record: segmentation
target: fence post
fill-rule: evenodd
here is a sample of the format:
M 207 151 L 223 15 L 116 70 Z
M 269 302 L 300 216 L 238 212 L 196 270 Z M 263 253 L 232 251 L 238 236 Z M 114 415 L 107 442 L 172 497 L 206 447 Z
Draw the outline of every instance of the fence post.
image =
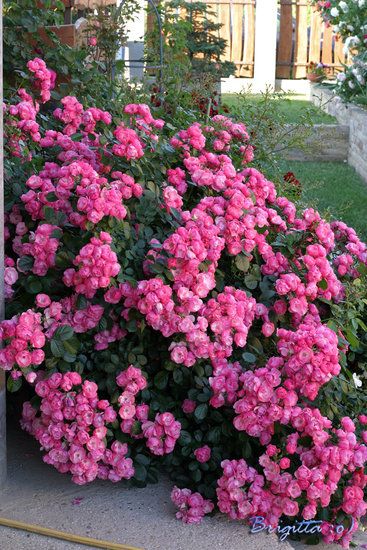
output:
M 3 190 L 3 116 L 1 110 L 0 117 L 0 213 L 1 217 L 0 230 L 0 319 L 3 319 L 3 295 L 4 255 L 4 240 L 3 227 L 4 213 Z M 0 487 L 4 484 L 6 477 L 6 411 L 5 402 L 6 404 L 5 376 L 3 370 L 0 373 Z M 2 67 L 3 63 L 2 34 L 2 19 L 0 22 L 0 94 L 2 99 L 3 93 Z M 2 0 L 0 0 L 0 8 L 2 14 Z
M 253 84 L 252 88 L 254 92 L 261 92 L 269 85 L 275 88 L 276 60 L 277 36 L 277 0 L 256 0 L 255 39 L 254 74 Z

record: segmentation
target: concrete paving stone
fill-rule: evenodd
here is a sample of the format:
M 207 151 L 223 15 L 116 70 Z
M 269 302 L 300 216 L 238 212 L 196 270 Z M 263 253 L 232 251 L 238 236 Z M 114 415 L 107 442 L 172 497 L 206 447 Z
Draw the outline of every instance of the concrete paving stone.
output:
M 69 476 L 60 474 L 50 466 L 42 462 L 37 443 L 30 437 L 19 430 L 11 430 L 8 437 L 8 479 L 5 487 L 0 494 L 0 516 L 77 534 L 131 545 L 146 550 L 293 550 L 306 550 L 306 545 L 289 541 L 280 542 L 276 535 L 261 534 L 251 535 L 246 524 L 231 521 L 219 514 L 206 519 L 198 526 L 185 525 L 175 519 L 173 506 L 170 501 L 171 482 L 166 479 L 142 489 L 100 481 L 82 487 L 72 484 Z M 0 550 L 81 550 L 89 547 L 31 534 L 21 531 L 0 527 Z M 335 550 L 341 547 L 317 545 L 316 550 Z M 367 538 L 363 534 L 358 538 L 359 548 L 363 548 L 362 544 L 367 544 Z M 73 498 L 82 498 L 79 505 L 72 505 Z

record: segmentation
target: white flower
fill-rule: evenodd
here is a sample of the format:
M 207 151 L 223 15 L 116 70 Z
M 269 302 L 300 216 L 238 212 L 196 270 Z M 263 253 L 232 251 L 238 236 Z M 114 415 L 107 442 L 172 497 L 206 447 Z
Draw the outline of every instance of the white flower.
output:
M 333 29 L 336 34 L 339 33 L 340 28 L 338 27 L 340 26 L 336 25 L 333 27 Z
M 339 10 L 335 7 L 333 7 L 330 11 L 330 15 L 333 17 L 338 17 L 339 15 Z
M 365 0 L 358 0 L 358 6 L 361 8 L 365 6 Z
M 353 373 L 353 380 L 356 387 L 357 388 L 362 386 L 362 382 L 356 373 Z
M 347 29 L 352 32 L 354 31 L 354 29 L 353 25 L 347 25 Z
M 343 51 L 347 54 L 349 49 L 353 48 L 353 47 L 358 45 L 360 43 L 360 39 L 356 36 L 349 36 L 351 37 L 347 37 L 345 41 Z
M 336 77 L 338 81 L 339 82 L 341 83 L 345 81 L 346 79 L 346 74 L 343 72 L 339 72 L 341 73 L 338 73 Z
M 348 5 L 345 1 L 341 1 L 340 0 L 339 5 L 341 9 L 344 13 L 347 13 L 349 9 Z
M 355 87 L 355 86 L 354 82 L 350 81 L 349 80 L 348 84 L 351 89 L 354 89 Z

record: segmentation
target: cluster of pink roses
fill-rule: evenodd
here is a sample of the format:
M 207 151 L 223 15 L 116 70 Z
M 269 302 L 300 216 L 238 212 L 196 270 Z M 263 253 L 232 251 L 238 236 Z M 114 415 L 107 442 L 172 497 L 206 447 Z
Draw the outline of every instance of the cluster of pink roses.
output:
M 59 301 L 52 301 L 48 295 L 44 294 L 38 294 L 35 301 L 37 307 L 43 310 L 43 324 L 47 338 L 51 338 L 59 326 L 67 325 L 73 328 L 76 333 L 83 333 L 95 328 L 101 319 L 104 312 L 104 308 L 97 304 L 91 304 L 87 302 L 83 309 L 77 309 L 77 296 L 68 297 L 64 298 Z
M 72 268 L 65 270 L 63 278 L 64 284 L 69 287 L 72 286 L 78 294 L 83 294 L 89 299 L 93 297 L 99 288 L 107 288 L 111 282 L 111 277 L 115 277 L 120 272 L 120 266 L 117 260 L 116 253 L 112 251 L 110 246 L 112 239 L 110 235 L 105 232 L 101 232 L 98 238 L 93 236 L 88 244 L 81 248 L 73 263 L 78 267 L 77 271 Z
M 70 472 L 75 483 L 84 484 L 97 478 L 108 479 L 114 482 L 131 478 L 134 474 L 134 467 L 131 459 L 127 458 L 128 446 L 117 441 L 113 441 L 108 449 L 106 442 L 107 426 L 116 421 L 116 413 L 108 401 L 99 399 L 97 383 L 86 381 L 82 382 L 81 376 L 76 371 L 63 374 L 56 373 L 47 378 L 37 381 L 35 388 L 37 395 L 41 397 L 40 417 L 30 403 L 26 402 L 23 407 L 22 425 L 25 430 L 32 434 L 46 451 L 43 459 L 46 463 L 51 464 L 59 471 L 63 473 Z M 76 389 L 81 386 L 80 392 Z
M 149 407 L 145 404 L 137 404 L 135 401 L 137 394 L 147 387 L 147 382 L 140 369 L 130 365 L 127 369 L 119 374 L 116 379 L 117 385 L 123 388 L 124 391 L 120 395 L 118 399 L 119 409 L 119 415 L 122 420 L 120 426 L 122 432 L 132 435 L 132 431 L 135 421 L 142 422 L 148 420 Z
M 125 106 L 124 113 L 131 115 L 130 123 L 135 125 L 136 130 L 127 126 L 123 123 L 118 126 L 114 132 L 114 135 L 118 142 L 112 146 L 112 151 L 114 155 L 125 158 L 129 161 L 138 159 L 144 156 L 144 150 L 145 146 L 144 139 L 149 138 L 152 143 L 158 140 L 158 136 L 154 133 L 153 129 L 163 129 L 164 122 L 160 119 L 154 119 L 148 106 L 144 104 L 130 104 Z
M 75 134 L 82 122 L 83 107 L 77 99 L 73 96 L 67 96 L 61 99 L 62 108 L 58 108 L 54 111 L 54 115 L 58 120 L 62 121 L 65 125 L 63 132 L 67 135 Z
M 193 493 L 188 489 L 181 489 L 174 487 L 171 493 L 171 499 L 174 505 L 178 508 L 178 512 L 176 514 L 177 519 L 181 519 L 184 523 L 191 524 L 195 524 L 200 523 L 204 515 L 211 513 L 214 508 L 214 504 L 209 500 L 205 499 L 198 493 Z
M 18 272 L 15 266 L 15 261 L 11 258 L 5 256 L 4 263 L 5 267 L 4 268 L 4 296 L 5 300 L 10 300 L 13 296 L 14 292 L 13 285 L 17 282 L 18 278 Z
M 95 345 L 95 350 L 102 350 L 107 349 L 110 343 L 120 340 L 126 336 L 127 332 L 123 329 L 115 322 L 110 330 L 107 329 L 97 333 L 94 337 Z
M 255 516 L 262 516 L 268 525 L 276 527 L 282 515 L 296 516 L 300 513 L 305 520 L 313 519 L 316 515 L 319 503 L 323 508 L 329 506 L 331 497 L 336 490 L 344 469 L 348 469 L 353 475 L 351 482 L 344 490 L 341 508 L 355 519 L 365 515 L 367 505 L 363 500 L 363 489 L 366 485 L 367 480 L 361 469 L 367 455 L 366 448 L 358 443 L 354 433 L 354 423 L 346 417 L 342 422 L 342 428 L 334 431 L 338 440 L 337 444 L 319 444 L 311 449 L 303 448 L 301 443 L 290 442 L 288 447 L 292 454 L 296 453 L 302 462 L 293 474 L 285 472 L 290 466 L 290 460 L 287 456 L 282 458 L 280 449 L 269 444 L 266 451 L 258 460 L 263 469 L 263 475 L 258 473 L 256 469 L 249 467 L 244 459 L 222 461 L 223 475 L 218 481 L 217 497 L 219 509 L 234 519 L 249 519 Z M 348 546 L 353 532 L 346 528 L 339 537 L 344 546 Z M 324 529 L 325 534 L 329 534 L 328 543 L 337 540 L 331 534 L 329 529 Z M 307 504 L 300 507 L 298 499 L 305 496 Z
M 35 295 L 35 307 L 0 325 L 0 338 L 5 345 L 0 352 L 0 365 L 16 379 L 24 374 L 42 400 L 38 411 L 26 402 L 23 414 L 23 427 L 35 436 L 47 453 L 44 460 L 63 472 L 71 472 L 76 483 L 87 483 L 97 477 L 117 481 L 135 475 L 129 447 L 116 439 L 147 447 L 154 459 L 173 452 L 182 429 L 199 429 L 195 391 L 186 393 L 181 403 L 148 406 L 158 388 L 133 364 L 112 378 L 111 391 L 102 379 L 101 388 L 111 399 L 101 399 L 89 372 L 47 375 L 41 368 L 51 338 L 71 326 L 88 362 L 110 350 L 120 354 L 125 342 L 127 351 L 136 336 L 161 334 L 167 355 L 167 390 L 176 383 L 175 375 L 184 373 L 196 380 L 196 370 L 208 366 L 212 373 L 204 383 L 203 406 L 209 413 L 231 419 L 233 429 L 258 439 L 265 448 L 255 470 L 242 459 L 222 461 L 223 474 L 218 481 L 217 496 L 219 510 L 238 520 L 261 514 L 269 525 L 276 525 L 282 515 L 312 519 L 323 506 L 358 519 L 367 511 L 363 495 L 367 479 L 363 471 L 367 458 L 367 447 L 357 438 L 353 421 L 345 416 L 337 429 L 312 403 L 324 385 L 340 372 L 337 334 L 325 325 L 321 301 L 340 302 L 344 297 L 344 280 L 358 277 L 360 263 L 367 264 L 367 248 L 352 230 L 341 222 L 327 223 L 311 208 L 298 215 L 295 205 L 276 193 L 275 186 L 256 170 L 245 165 L 253 158 L 245 126 L 219 115 L 206 125 L 196 123 L 171 138 L 173 166 L 166 171 L 157 207 L 160 219 L 168 218 L 175 208 L 175 221 L 167 236 L 144 225 L 134 207 L 145 191 L 126 170 L 127 161 L 136 161 L 154 153 L 163 121 L 154 119 L 147 105 L 127 105 L 123 111 L 131 120 L 111 130 L 111 140 L 100 139 L 98 123 L 111 125 L 111 114 L 96 108 L 84 109 L 75 97 L 67 96 L 54 114 L 61 131 L 50 129 L 43 134 L 35 121 L 39 105 L 22 90 L 19 104 L 6 108 L 15 131 L 14 154 L 21 154 L 19 139 L 27 137 L 56 157 L 25 182 L 27 190 L 6 216 L 9 257 L 6 261 L 5 280 L 9 297 L 31 278 L 50 276 L 42 291 Z M 173 489 L 172 498 L 179 510 L 177 516 L 187 523 L 198 523 L 215 505 L 189 489 Z M 216 445 L 206 445 L 209 426 L 199 444 L 193 442 L 187 452 L 203 475 L 218 462 Z M 43 100 L 53 83 L 42 64 L 36 60 L 29 66 L 40 83 Z M 141 237 L 150 228 L 149 251 L 140 271 L 136 267 Z M 200 198 L 192 208 L 186 192 L 189 185 Z M 326 523 L 323 530 L 326 541 L 338 540 Z M 260 336 L 265 350 L 254 347 L 254 337 Z M 350 532 L 338 536 L 342 545 L 350 541 Z M 240 355 L 254 366 L 247 371 Z M 47 223 L 54 213 L 57 225 Z
M 116 171 L 111 176 L 118 178 L 110 182 L 105 178 L 100 176 L 88 161 L 80 159 L 62 167 L 48 163 L 38 176 L 31 176 L 25 184 L 31 189 L 20 197 L 27 211 L 31 215 L 33 220 L 43 219 L 45 206 L 51 207 L 56 211 L 63 212 L 68 218 L 69 222 L 76 226 L 84 228 L 87 222 L 96 224 L 104 218 L 109 216 L 121 220 L 126 217 L 126 210 L 122 200 L 142 196 L 142 187 L 136 183 L 131 176 Z M 75 211 L 71 204 L 77 198 Z
M 146 445 L 154 455 L 161 456 L 172 452 L 175 446 L 176 442 L 180 435 L 181 427 L 180 422 L 176 421 L 172 413 L 166 412 L 160 414 L 157 413 L 154 421 L 147 420 L 141 424 L 144 437 L 147 439 Z
M 43 103 L 48 102 L 51 96 L 51 91 L 55 86 L 56 77 L 56 73 L 50 69 L 47 68 L 46 64 L 41 58 L 36 58 L 27 62 L 27 66 L 28 70 L 34 74 L 35 84 L 36 88 L 40 89 L 40 93 L 41 99 Z
M 5 147 L 11 152 L 12 156 L 21 157 L 26 156 L 30 161 L 32 156 L 29 151 L 25 155 L 25 144 L 28 136 L 35 143 L 40 142 L 41 137 L 39 124 L 35 121 L 39 110 L 39 106 L 27 92 L 23 89 L 19 89 L 17 93 L 21 100 L 15 105 L 9 105 L 3 104 L 3 111 L 5 130 L 5 136 L 7 140 Z
M 42 364 L 46 355 L 43 350 L 46 340 L 41 321 L 41 315 L 31 310 L 27 310 L 19 315 L 19 317 L 16 316 L 9 320 L 2 321 L 0 328 L 0 339 L 5 345 L 0 351 L 0 366 L 5 370 L 12 370 L 11 374 L 13 378 L 17 378 L 22 375 L 21 369 L 26 369 L 32 365 L 37 366 Z M 28 380 L 33 381 L 32 377 Z M 27 372 L 28 376 L 32 374 Z
M 194 451 L 194 455 L 197 460 L 201 463 L 205 463 L 209 461 L 211 456 L 211 450 L 209 446 L 205 445 L 204 446 L 199 448 Z
M 22 239 L 19 235 L 13 242 L 13 249 L 16 250 L 20 257 L 24 255 L 32 257 L 34 261 L 31 269 L 33 273 L 39 276 L 44 276 L 50 268 L 54 267 L 55 263 L 56 253 L 60 243 L 58 238 L 53 237 L 53 234 L 60 231 L 60 227 L 44 223 L 38 226 L 34 233 L 29 235 L 29 242 L 22 244 Z M 18 260 L 17 267 L 18 271 L 23 271 Z

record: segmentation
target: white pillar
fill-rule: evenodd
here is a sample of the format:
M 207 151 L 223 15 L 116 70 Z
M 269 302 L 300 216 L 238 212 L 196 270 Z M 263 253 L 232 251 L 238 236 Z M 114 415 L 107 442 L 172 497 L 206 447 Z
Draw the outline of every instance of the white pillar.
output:
M 254 77 L 252 91 L 257 92 L 265 91 L 266 86 L 271 86 L 275 89 L 276 56 L 277 36 L 277 0 L 256 0 L 255 40 Z
M 4 212 L 3 189 L 3 120 L 2 111 L 1 109 L 0 118 L 0 214 L 1 218 L 0 229 L 0 319 L 3 319 L 3 286 L 4 264 L 4 236 L 3 232 Z M 5 378 L 4 373 L 2 370 L 0 373 L 0 487 L 4 484 L 6 477 L 6 409 Z M 2 70 L 3 51 L 2 48 L 2 19 L 0 22 L 0 86 L 1 104 L 3 93 Z M 2 14 L 2 0 L 0 0 L 0 8 Z
M 129 70 L 129 75 L 131 79 L 142 79 L 144 70 L 144 63 L 138 61 L 143 59 L 144 55 L 145 16 L 145 10 L 147 2 L 143 0 L 139 0 L 139 10 L 134 15 L 134 19 L 127 24 L 127 46 L 128 50 L 127 59 L 129 59 L 132 66 Z

